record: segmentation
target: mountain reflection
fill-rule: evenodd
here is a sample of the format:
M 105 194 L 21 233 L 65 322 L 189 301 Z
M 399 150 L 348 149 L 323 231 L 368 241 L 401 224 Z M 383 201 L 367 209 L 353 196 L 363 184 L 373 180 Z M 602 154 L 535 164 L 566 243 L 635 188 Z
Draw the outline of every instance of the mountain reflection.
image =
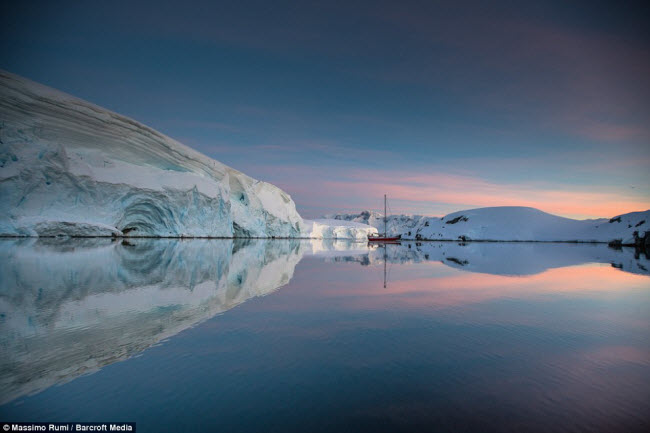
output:
M 398 245 L 377 246 L 371 249 L 367 258 L 358 256 L 349 258 L 353 261 L 357 261 L 363 264 L 375 264 L 384 262 L 401 264 L 434 261 L 440 262 L 448 266 L 467 271 L 498 275 L 532 275 L 544 272 L 550 269 L 592 263 L 607 263 L 625 272 L 650 275 L 650 262 L 647 255 L 635 253 L 634 248 L 614 249 L 601 244 L 587 243 L 485 242 L 460 243 L 452 242 L 409 242 Z
M 329 261 L 351 261 L 366 265 L 436 261 L 458 269 L 497 275 L 532 275 L 554 268 L 589 263 L 609 263 L 624 271 L 648 274 L 648 258 L 625 250 L 613 250 L 602 245 L 522 243 L 407 243 L 376 248 L 363 243 L 326 240 L 209 240 L 131 239 L 124 241 L 108 239 L 21 239 L 0 240 L 0 404 L 67 382 L 81 375 L 96 371 L 109 364 L 132 357 L 165 339 L 255 297 L 268 294 L 287 284 L 293 277 L 295 267 L 305 255 L 319 256 Z

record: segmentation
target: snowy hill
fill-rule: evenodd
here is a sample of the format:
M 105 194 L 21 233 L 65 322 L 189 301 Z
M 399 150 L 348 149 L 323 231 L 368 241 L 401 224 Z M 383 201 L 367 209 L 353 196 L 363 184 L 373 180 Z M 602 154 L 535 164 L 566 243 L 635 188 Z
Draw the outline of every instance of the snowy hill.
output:
M 303 231 L 302 220 L 289 196 L 277 187 L 254 179 L 204 155 L 136 121 L 12 74 L 0 70 L 0 236 L 47 236 L 62 235 L 85 236 L 117 236 L 299 237 Z
M 618 240 L 625 244 L 634 244 L 634 232 L 643 237 L 646 231 L 650 231 L 650 211 L 634 212 L 618 216 L 611 219 L 587 220 L 575 220 L 549 214 L 533 208 L 525 207 L 489 207 L 451 213 L 443 218 L 401 215 L 388 217 L 388 235 L 401 234 L 404 239 L 423 240 L 541 241 L 608 242 Z M 347 214 L 329 215 L 333 219 L 366 223 L 375 227 L 380 231 L 384 230 L 382 215 L 365 211 L 358 214 Z

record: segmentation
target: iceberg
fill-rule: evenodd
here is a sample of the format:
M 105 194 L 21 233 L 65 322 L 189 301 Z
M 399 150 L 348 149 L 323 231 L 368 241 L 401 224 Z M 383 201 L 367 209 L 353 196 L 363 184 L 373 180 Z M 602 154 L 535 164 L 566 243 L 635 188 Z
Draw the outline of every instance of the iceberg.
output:
M 194 237 L 300 237 L 303 232 L 303 223 L 290 196 L 275 186 L 252 178 L 196 151 L 140 123 L 87 102 L 4 71 L 0 71 L 0 236 L 59 236 Z
M 314 239 L 347 239 L 359 241 L 367 241 L 369 235 L 378 233 L 377 228 L 371 226 L 363 223 L 330 219 L 317 219 L 313 220 L 304 220 L 304 224 L 307 237 Z

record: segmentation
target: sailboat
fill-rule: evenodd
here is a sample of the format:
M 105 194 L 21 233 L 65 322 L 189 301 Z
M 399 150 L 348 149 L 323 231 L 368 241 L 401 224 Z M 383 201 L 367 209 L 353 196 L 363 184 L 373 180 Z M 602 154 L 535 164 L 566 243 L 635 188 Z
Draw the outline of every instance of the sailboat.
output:
M 387 236 L 387 215 L 386 211 L 387 205 L 387 197 L 388 196 L 384 195 L 384 231 L 383 235 L 381 234 L 372 234 L 368 236 L 368 242 L 393 242 L 397 241 L 401 239 L 401 235 L 390 237 Z

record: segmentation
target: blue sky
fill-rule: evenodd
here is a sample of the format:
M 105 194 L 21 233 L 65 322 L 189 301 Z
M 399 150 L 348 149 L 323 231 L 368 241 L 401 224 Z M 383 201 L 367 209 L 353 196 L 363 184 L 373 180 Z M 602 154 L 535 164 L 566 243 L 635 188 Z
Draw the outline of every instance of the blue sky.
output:
M 380 207 L 383 193 L 389 194 L 394 212 L 440 215 L 465 208 L 495 205 L 527 205 L 565 216 L 588 218 L 650 208 L 650 41 L 647 4 L 604 2 L 147 2 L 4 2 L 0 8 L 0 67 L 129 116 L 250 175 L 277 184 L 291 194 L 303 216 Z

